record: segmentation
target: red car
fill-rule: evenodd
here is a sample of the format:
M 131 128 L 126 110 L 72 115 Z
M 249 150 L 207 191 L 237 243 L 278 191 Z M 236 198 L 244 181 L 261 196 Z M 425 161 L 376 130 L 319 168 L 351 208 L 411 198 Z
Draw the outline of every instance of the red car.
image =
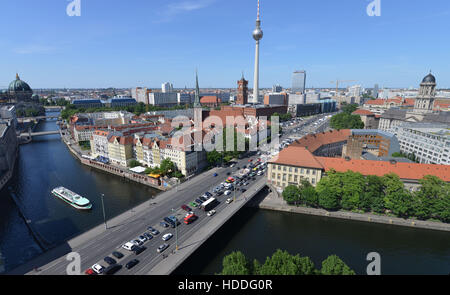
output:
M 186 205 L 182 205 L 181 208 L 186 211 L 189 212 L 193 211 L 192 210 L 191 208 Z
M 86 270 L 85 273 L 87 275 L 96 275 L 96 273 L 90 268 Z
M 198 218 L 195 214 L 191 214 L 189 215 L 184 218 L 184 222 L 185 224 L 189 224 L 196 220 Z

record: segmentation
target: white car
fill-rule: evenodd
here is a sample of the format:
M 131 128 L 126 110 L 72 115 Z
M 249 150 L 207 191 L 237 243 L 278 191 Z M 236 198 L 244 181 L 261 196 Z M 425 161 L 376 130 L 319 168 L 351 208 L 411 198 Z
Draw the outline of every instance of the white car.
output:
M 123 246 L 122 244 L 122 248 L 123 248 L 129 251 L 133 251 L 131 250 L 137 246 L 132 242 L 129 242 L 125 243 Z
M 232 191 L 228 190 L 224 192 L 224 195 L 229 195 L 232 193 L 230 192 Z
M 207 215 L 207 216 L 211 216 L 215 214 L 217 212 L 214 210 L 212 210 L 208 212 Z
M 145 243 L 141 241 L 142 240 L 136 239 L 131 241 L 134 245 L 139 246 L 143 245 Z
M 173 236 L 173 234 L 172 233 L 168 233 L 164 235 L 163 234 L 162 240 L 166 241 L 172 238 Z
M 95 264 L 92 266 L 92 270 L 98 274 L 100 274 L 104 271 L 104 267 L 99 264 Z
M 226 201 L 227 204 L 229 204 L 234 201 L 233 200 L 232 198 L 228 198 Z
M 257 174 L 259 176 L 263 174 L 265 172 L 261 171 L 258 171 Z

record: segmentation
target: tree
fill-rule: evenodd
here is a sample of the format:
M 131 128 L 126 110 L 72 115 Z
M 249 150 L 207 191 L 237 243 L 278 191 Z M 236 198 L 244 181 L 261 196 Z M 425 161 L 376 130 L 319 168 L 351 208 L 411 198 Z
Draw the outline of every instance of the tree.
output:
M 139 166 L 140 166 L 140 162 L 136 160 L 131 160 L 129 164 L 130 167 L 133 168 Z
M 293 185 L 288 185 L 283 191 L 282 195 L 284 200 L 289 204 L 297 204 L 300 200 L 300 190 L 297 186 Z
M 298 254 L 294 256 L 285 251 L 278 249 L 272 256 L 271 258 L 267 257 L 265 263 L 260 267 L 259 272 L 260 275 L 307 275 L 314 274 L 315 270 L 314 265 L 310 258 L 306 257 L 301 257 Z
M 396 174 L 391 173 L 383 176 L 383 181 L 385 188 L 385 195 L 384 200 L 386 209 L 391 210 L 396 216 L 403 217 L 407 217 L 411 215 L 412 211 L 412 202 L 413 200 L 410 193 L 404 189 L 404 185 L 400 179 Z
M 167 175 L 171 173 L 176 171 L 176 169 L 175 165 L 168 157 L 161 162 L 160 168 L 161 172 L 163 175 Z
M 355 272 L 341 260 L 338 256 L 334 255 L 332 255 L 325 259 L 322 263 L 322 265 L 321 274 L 326 275 L 355 275 Z
M 209 164 L 214 165 L 215 165 L 221 162 L 222 160 L 222 154 L 218 152 L 215 150 L 214 150 L 210 152 L 207 152 L 207 160 Z
M 340 208 L 340 197 L 342 194 L 342 186 L 340 177 L 339 173 L 338 173 L 333 170 L 329 171 L 327 176 L 323 177 L 318 183 L 316 187 L 316 190 L 318 194 L 318 203 L 320 207 L 330 210 L 336 210 Z
M 341 108 L 344 113 L 351 114 L 355 111 L 357 110 L 358 106 L 358 104 L 345 104 L 347 105 L 343 105 L 342 108 Z
M 364 128 L 364 124 L 361 119 L 362 118 L 358 115 L 353 115 L 346 112 L 345 112 L 337 114 L 330 119 L 330 126 L 334 129 L 362 129 Z
M 383 183 L 381 177 L 374 175 L 370 175 L 365 178 L 366 184 L 365 182 L 364 192 L 361 197 L 360 202 L 359 209 L 364 210 L 365 212 L 374 211 L 372 212 L 382 213 L 385 207 L 384 205 L 383 194 L 384 188 Z
M 317 193 L 315 189 L 310 183 L 309 181 L 302 179 L 300 185 L 299 190 L 300 188 L 300 194 L 299 199 L 300 197 L 300 202 L 305 204 L 308 206 L 313 207 L 317 207 L 318 205 L 318 197 Z
M 348 210 L 353 210 L 358 208 L 360 204 L 360 199 L 363 193 L 364 186 L 365 180 L 362 174 L 351 171 L 346 172 L 341 174 L 342 189 L 341 204 L 342 208 Z
M 420 185 L 421 185 L 420 189 L 416 192 L 414 200 L 414 215 L 422 219 L 434 218 L 441 219 L 441 215 L 445 216 L 449 209 L 445 210 L 444 208 L 448 205 L 449 195 L 449 184 L 448 184 L 439 178 L 435 176 L 427 175 L 423 179 L 419 180 Z
M 248 275 L 252 274 L 251 268 L 251 262 L 250 264 L 243 253 L 239 251 L 235 252 L 233 252 L 230 254 L 224 257 L 223 262 L 222 276 L 223 275 Z

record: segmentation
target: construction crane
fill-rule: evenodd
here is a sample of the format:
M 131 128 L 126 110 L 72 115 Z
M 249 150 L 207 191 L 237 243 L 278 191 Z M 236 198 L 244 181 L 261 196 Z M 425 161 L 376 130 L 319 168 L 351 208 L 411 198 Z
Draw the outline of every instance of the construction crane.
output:
M 333 81 L 329 82 L 334 84 L 335 82 L 336 84 L 336 88 L 335 97 L 339 96 L 338 95 L 338 92 L 339 84 L 342 83 L 356 82 L 356 80 L 335 80 L 337 81 Z

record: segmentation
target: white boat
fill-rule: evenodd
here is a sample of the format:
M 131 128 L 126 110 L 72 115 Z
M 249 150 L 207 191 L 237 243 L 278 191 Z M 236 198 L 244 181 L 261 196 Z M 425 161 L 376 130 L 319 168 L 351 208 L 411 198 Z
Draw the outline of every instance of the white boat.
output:
M 92 208 L 92 205 L 89 200 L 73 192 L 66 188 L 62 187 L 57 187 L 52 190 L 52 194 L 62 200 L 69 204 L 73 207 L 77 209 L 84 210 L 88 210 Z

